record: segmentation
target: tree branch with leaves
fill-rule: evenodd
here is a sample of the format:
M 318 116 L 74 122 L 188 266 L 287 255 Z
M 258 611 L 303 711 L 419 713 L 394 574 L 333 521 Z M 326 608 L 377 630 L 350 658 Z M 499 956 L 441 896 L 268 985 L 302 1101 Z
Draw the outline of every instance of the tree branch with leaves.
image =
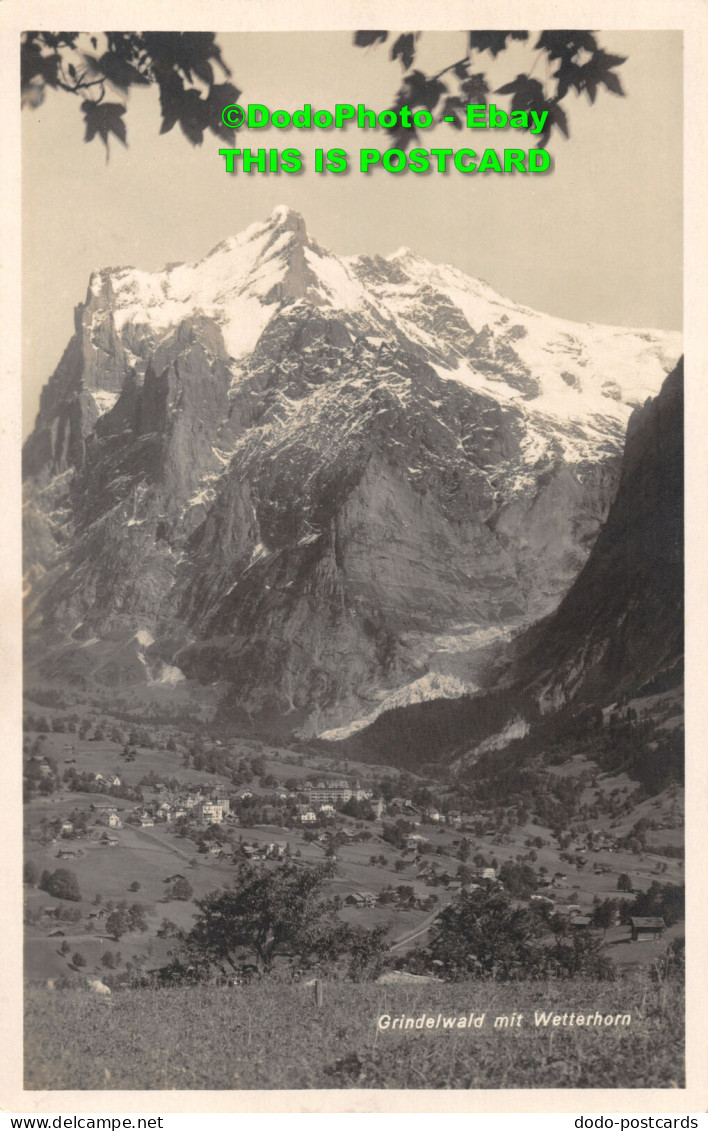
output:
M 585 95 L 594 104 L 600 86 L 621 97 L 625 94 L 615 69 L 627 60 L 623 57 L 609 54 L 600 46 L 593 32 L 580 30 L 541 31 L 533 49 L 534 55 L 526 72 L 522 72 L 492 92 L 497 95 L 511 96 L 511 111 L 547 113 L 539 144 L 545 147 L 554 127 L 568 138 L 569 130 L 567 115 L 561 103 L 571 91 Z M 485 52 L 495 59 L 515 41 L 529 42 L 531 32 L 519 30 L 477 30 L 465 32 L 465 49 L 460 57 L 431 75 L 415 67 L 422 32 L 406 31 L 397 35 L 389 49 L 390 60 L 400 60 L 404 76 L 391 109 L 398 111 L 404 106 L 436 112 L 438 123 L 450 118 L 455 129 L 463 129 L 467 105 L 488 105 L 490 87 L 480 61 Z M 361 48 L 375 47 L 389 41 L 391 32 L 383 30 L 355 32 L 354 45 Z M 396 147 L 405 149 L 417 140 L 418 134 L 414 125 L 407 127 L 398 124 L 389 130 Z M 536 66 L 545 59 L 546 81 L 533 77 Z
M 156 85 L 159 92 L 162 135 L 178 124 L 186 138 L 194 145 L 200 145 L 207 129 L 221 139 L 230 139 L 233 132 L 220 121 L 223 107 L 238 100 L 242 92 L 229 81 L 217 82 L 217 70 L 227 80 L 232 74 L 223 57 L 213 32 L 109 32 L 93 35 L 74 32 L 55 33 L 32 31 L 23 34 L 21 44 L 21 85 L 23 105 L 35 107 L 41 104 L 49 88 L 82 97 L 80 108 L 85 122 L 85 142 L 99 137 L 108 149 L 110 135 L 127 145 L 127 133 L 124 119 L 130 87 Z

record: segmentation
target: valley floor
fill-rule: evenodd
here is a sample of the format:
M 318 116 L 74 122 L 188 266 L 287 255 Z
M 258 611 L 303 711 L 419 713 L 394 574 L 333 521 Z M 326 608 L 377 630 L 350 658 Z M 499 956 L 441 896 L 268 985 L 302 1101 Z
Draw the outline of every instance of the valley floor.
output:
M 205 987 L 155 990 L 126 990 L 104 998 L 80 989 L 51 991 L 44 987 L 28 987 L 26 995 L 25 1086 L 29 1090 L 102 1089 L 190 1090 L 389 1088 L 676 1088 L 684 1086 L 684 997 L 679 981 L 654 982 L 642 969 L 609 984 L 583 979 L 559 982 L 426 984 L 404 985 L 324 983 L 322 1007 L 317 1007 L 312 987 L 272 984 L 229 988 Z M 379 1018 L 418 1017 L 455 1017 L 456 1028 L 380 1029 Z M 631 1017 L 629 1024 L 569 1026 L 570 1014 Z M 457 1018 L 485 1015 L 481 1027 L 457 1027 Z M 497 1018 L 510 1018 L 523 1014 L 522 1025 L 495 1024 Z M 550 1014 L 567 1018 L 554 1026 Z

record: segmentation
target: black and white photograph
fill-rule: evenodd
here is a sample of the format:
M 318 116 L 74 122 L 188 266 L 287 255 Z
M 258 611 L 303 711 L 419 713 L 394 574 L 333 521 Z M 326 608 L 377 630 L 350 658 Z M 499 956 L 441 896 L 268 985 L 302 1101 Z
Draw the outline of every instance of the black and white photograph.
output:
M 685 854 L 684 593 L 684 130 L 686 30 L 666 25 L 587 27 L 588 9 L 566 3 L 533 26 L 516 4 L 503 31 L 450 4 L 460 22 L 374 31 L 371 10 L 332 24 L 165 24 L 165 9 L 129 29 L 115 7 L 83 6 L 81 27 L 49 4 L 14 37 L 21 85 L 21 370 L 15 385 L 22 402 L 22 688 L 15 710 L 22 769 L 21 908 L 24 1101 L 60 1111 L 61 1093 L 90 1094 L 96 1111 L 116 1093 L 210 1093 L 217 1110 L 239 1110 L 236 1093 L 320 1093 L 375 1092 L 484 1092 L 492 1106 L 512 1092 L 571 1094 L 579 1111 L 605 1089 L 610 1111 L 651 1089 L 654 1109 L 681 1110 L 687 1079 L 685 978 L 701 940 L 686 911 L 686 876 L 702 866 Z

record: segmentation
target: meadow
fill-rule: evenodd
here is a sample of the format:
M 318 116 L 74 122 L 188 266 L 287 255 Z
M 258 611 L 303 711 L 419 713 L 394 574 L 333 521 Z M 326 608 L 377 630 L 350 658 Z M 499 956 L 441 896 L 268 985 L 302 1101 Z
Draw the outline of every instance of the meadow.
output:
M 25 1082 L 26 1089 L 222 1089 L 397 1088 L 670 1088 L 683 1086 L 684 998 L 679 980 L 655 981 L 643 969 L 608 984 L 587 980 L 504 983 L 487 982 L 398 984 L 325 982 L 321 1007 L 311 986 L 262 982 L 252 986 L 128 989 L 103 998 L 85 989 L 50 990 L 45 986 L 29 986 L 26 993 Z M 379 1030 L 379 1016 L 465 1015 L 486 1016 L 481 1029 Z M 630 1014 L 632 1023 L 622 1028 L 535 1027 L 535 1012 Z M 522 1026 L 495 1028 L 496 1017 L 524 1013 Z

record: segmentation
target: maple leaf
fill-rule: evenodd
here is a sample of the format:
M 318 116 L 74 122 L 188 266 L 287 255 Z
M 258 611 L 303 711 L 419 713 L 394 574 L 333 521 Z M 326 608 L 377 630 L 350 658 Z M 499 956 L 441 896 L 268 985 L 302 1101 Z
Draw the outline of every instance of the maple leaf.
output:
M 126 145 L 126 128 L 122 118 L 126 111 L 126 107 L 118 103 L 104 103 L 85 100 L 81 108 L 84 115 L 86 128 L 84 141 L 89 142 L 97 135 L 102 139 L 108 153 L 108 140 L 111 133 L 115 135 L 122 144 Z
M 468 38 L 470 49 L 482 52 L 488 50 L 494 58 L 502 51 L 506 49 L 506 38 L 523 41 L 528 39 L 528 32 L 522 31 L 487 31 L 469 31 Z
M 392 46 L 390 56 L 393 61 L 400 57 L 402 65 L 405 71 L 411 68 L 415 58 L 415 37 L 414 33 L 404 33 L 399 36 Z
M 388 31 L 379 30 L 375 31 L 364 30 L 366 31 L 356 31 L 354 38 L 354 45 L 361 47 L 366 47 L 379 42 L 385 42 L 388 37 Z

